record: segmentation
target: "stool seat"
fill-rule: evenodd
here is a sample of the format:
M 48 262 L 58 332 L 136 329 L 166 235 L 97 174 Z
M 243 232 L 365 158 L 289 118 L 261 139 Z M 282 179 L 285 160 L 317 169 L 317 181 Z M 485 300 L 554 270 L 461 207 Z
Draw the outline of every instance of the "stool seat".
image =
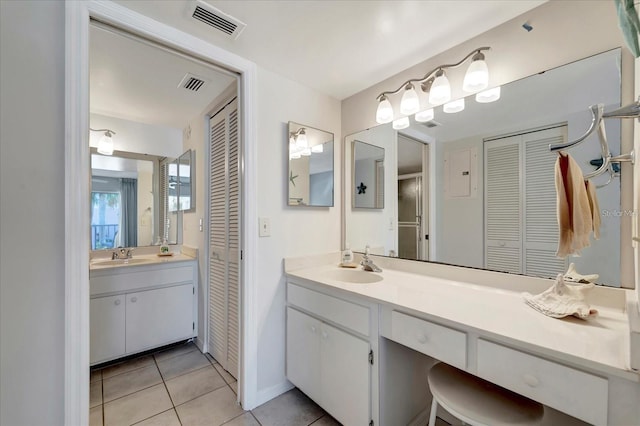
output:
M 435 411 L 438 403 L 446 410 L 467 424 L 496 426 L 501 425 L 528 425 L 537 424 L 544 414 L 543 405 L 527 398 L 460 370 L 443 363 L 439 363 L 432 368 L 428 375 L 428 381 L 431 392 L 434 398 L 431 417 L 435 423 Z

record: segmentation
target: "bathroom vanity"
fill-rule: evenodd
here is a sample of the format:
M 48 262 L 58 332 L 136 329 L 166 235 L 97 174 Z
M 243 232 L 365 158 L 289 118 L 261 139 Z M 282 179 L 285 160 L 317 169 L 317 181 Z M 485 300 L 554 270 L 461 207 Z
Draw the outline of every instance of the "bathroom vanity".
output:
M 197 261 L 192 257 L 180 254 L 160 258 L 154 254 L 121 261 L 97 260 L 91 263 L 90 274 L 90 364 L 95 365 L 179 341 L 195 337 L 196 333 L 195 326 L 197 311 Z
M 286 259 L 285 264 L 287 279 L 287 378 L 342 423 L 386 425 L 426 423 L 430 398 L 426 381 L 427 370 L 437 361 L 442 361 L 542 403 L 554 410 L 545 410 L 545 424 L 581 424 L 563 413 L 591 424 L 602 425 L 637 425 L 640 421 L 640 375 L 629 367 L 629 328 L 624 306 L 632 291 L 597 287 L 589 295 L 589 303 L 600 312 L 596 317 L 586 321 L 575 318 L 555 319 L 543 315 L 527 306 L 522 299 L 522 292 L 540 293 L 553 283 L 549 280 L 433 264 L 423 264 L 388 258 L 375 259 L 384 270 L 381 274 L 338 268 L 339 254 L 300 259 Z

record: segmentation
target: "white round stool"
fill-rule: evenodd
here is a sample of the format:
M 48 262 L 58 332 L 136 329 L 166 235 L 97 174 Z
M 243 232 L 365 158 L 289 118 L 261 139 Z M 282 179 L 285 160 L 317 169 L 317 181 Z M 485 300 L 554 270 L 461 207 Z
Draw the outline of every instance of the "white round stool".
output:
M 513 392 L 443 363 L 433 366 L 428 375 L 428 383 L 433 397 L 429 422 L 429 426 L 435 425 L 437 407 L 440 406 L 466 424 L 477 426 L 521 425 L 532 425 L 537 424 L 544 414 L 543 405 Z

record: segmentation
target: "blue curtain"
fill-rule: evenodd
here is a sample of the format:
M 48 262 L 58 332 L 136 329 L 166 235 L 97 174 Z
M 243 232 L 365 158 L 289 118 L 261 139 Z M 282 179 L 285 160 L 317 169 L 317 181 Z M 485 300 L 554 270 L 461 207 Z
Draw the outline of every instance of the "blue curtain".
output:
M 122 219 L 121 239 L 123 247 L 137 247 L 137 179 L 127 178 L 121 178 Z

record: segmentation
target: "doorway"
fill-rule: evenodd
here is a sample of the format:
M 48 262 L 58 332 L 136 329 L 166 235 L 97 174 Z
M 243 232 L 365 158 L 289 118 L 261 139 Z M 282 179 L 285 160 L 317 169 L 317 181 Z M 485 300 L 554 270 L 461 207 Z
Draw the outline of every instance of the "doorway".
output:
M 398 257 L 406 259 L 429 260 L 429 187 L 428 183 L 429 169 L 429 145 L 403 134 L 398 134 L 398 197 L 397 201 L 398 211 Z
M 241 142 L 244 166 L 244 181 L 242 221 L 247 224 L 257 221 L 255 188 L 256 184 L 255 122 L 249 118 L 255 116 L 255 89 L 256 69 L 254 64 L 194 37 L 115 4 L 95 2 L 69 2 L 66 7 L 66 24 L 67 36 L 65 40 L 66 61 L 65 84 L 66 101 L 65 176 L 65 245 L 70 256 L 65 256 L 65 330 L 65 424 L 87 424 L 89 384 L 89 270 L 90 219 L 87 202 L 90 198 L 90 186 L 86 177 L 89 173 L 89 147 L 86 140 L 89 130 L 89 48 L 88 44 L 90 19 L 105 22 L 147 40 L 156 40 L 180 53 L 199 58 L 210 64 L 222 67 L 238 74 L 240 99 L 243 105 L 239 121 L 243 136 Z M 255 248 L 257 244 L 257 230 L 250 227 L 243 233 L 242 244 L 250 249 L 245 253 L 241 267 L 244 279 L 241 284 L 241 307 L 243 319 L 240 340 L 240 401 L 249 410 L 255 406 L 257 375 L 256 367 L 257 349 L 257 326 L 254 321 L 245 320 L 255 311 L 252 284 L 255 273 Z

